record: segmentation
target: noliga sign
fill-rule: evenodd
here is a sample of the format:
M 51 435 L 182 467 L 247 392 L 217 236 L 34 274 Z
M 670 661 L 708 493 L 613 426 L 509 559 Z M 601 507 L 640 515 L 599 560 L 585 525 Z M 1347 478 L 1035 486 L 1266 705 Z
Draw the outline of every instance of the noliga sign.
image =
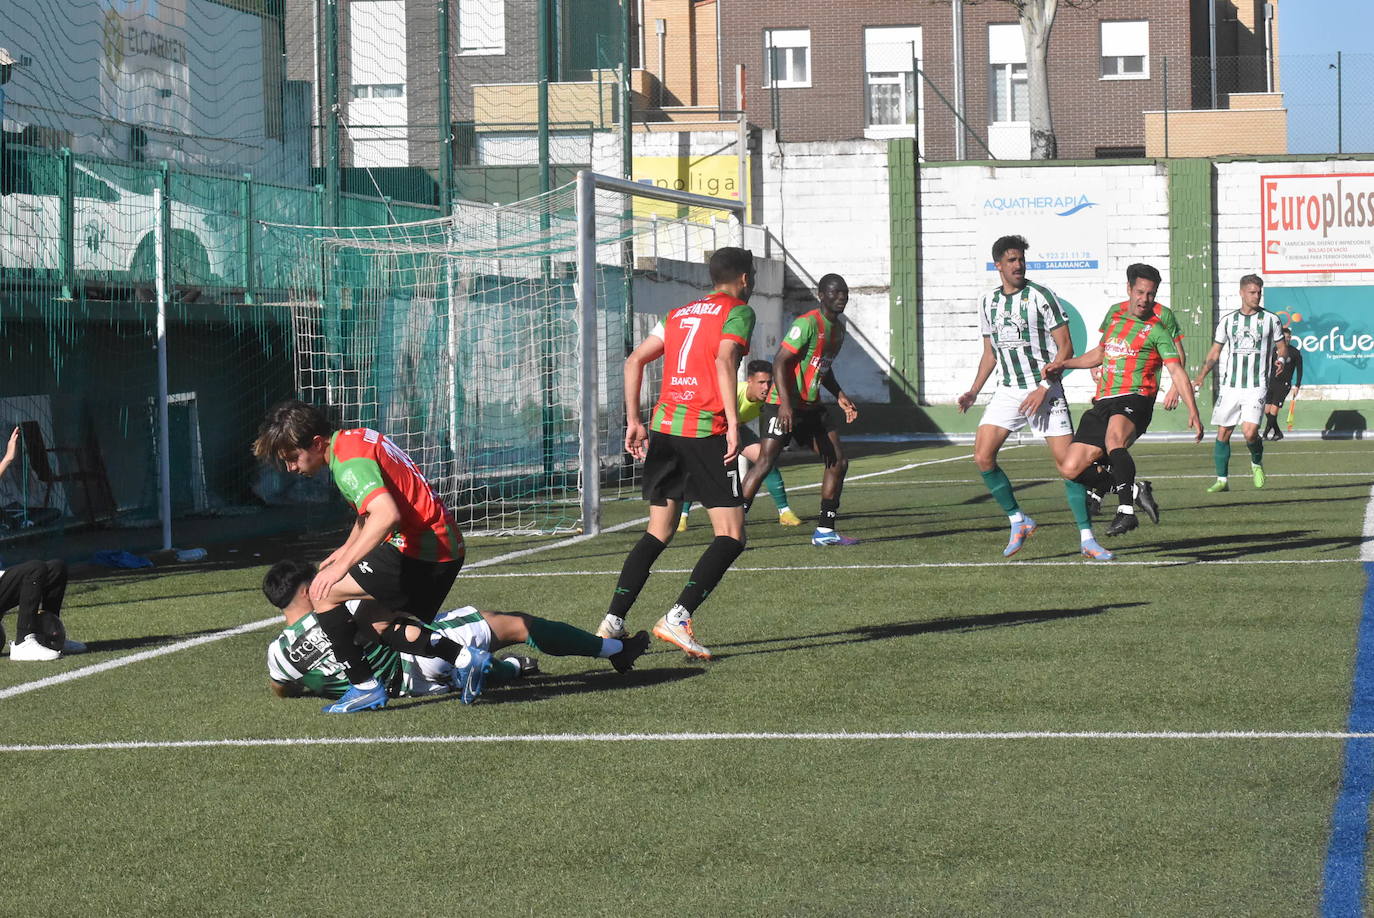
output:
M 1374 172 L 1314 175 L 1273 175 L 1261 177 L 1260 215 L 1262 250 L 1262 269 L 1265 274 L 1374 273 Z

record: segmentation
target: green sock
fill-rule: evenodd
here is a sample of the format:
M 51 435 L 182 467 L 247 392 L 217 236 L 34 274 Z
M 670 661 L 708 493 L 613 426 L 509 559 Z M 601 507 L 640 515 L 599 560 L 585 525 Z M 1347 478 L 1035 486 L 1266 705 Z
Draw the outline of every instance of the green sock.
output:
M 1086 491 L 1085 487 L 1078 482 L 1066 479 L 1064 483 L 1067 501 L 1076 524 L 1080 530 L 1092 528 L 1088 511 Z
M 1247 447 L 1251 456 L 1251 460 L 1254 465 L 1262 465 L 1262 461 L 1264 449 L 1264 443 L 1261 438 L 1257 437 L 1252 441 L 1247 441 Z
M 1216 440 L 1214 443 L 1214 462 L 1217 478 L 1227 478 L 1229 463 L 1231 455 L 1231 446 L 1229 441 Z
M 602 647 L 602 639 L 586 631 L 566 623 L 528 616 L 529 637 L 527 643 L 536 650 L 554 656 L 570 656 L 599 657 Z
M 981 473 L 986 486 L 1000 507 L 1009 515 L 1019 512 L 1019 506 L 1015 498 L 1011 482 L 1004 472 L 998 466 L 990 471 L 986 471 Z
M 692 501 L 684 501 L 681 506 L 680 516 L 684 517 L 688 515 L 692 506 Z
M 778 508 L 784 508 L 789 506 L 788 499 L 781 474 L 775 466 L 765 477 L 763 483 L 768 490 Z

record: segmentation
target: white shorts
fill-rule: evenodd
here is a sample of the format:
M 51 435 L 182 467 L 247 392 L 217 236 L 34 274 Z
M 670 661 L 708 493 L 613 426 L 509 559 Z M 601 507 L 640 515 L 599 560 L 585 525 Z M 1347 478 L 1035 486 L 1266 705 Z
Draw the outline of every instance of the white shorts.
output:
M 1039 410 L 1032 416 L 1025 415 L 1020 409 L 1020 405 L 1033 390 L 998 386 L 983 413 L 980 424 L 994 426 L 1015 432 L 1028 425 L 1039 437 L 1066 436 L 1074 434 L 1070 412 L 1061 384 L 1051 383 Z
M 413 696 L 447 693 L 452 690 L 451 682 L 454 666 L 441 658 L 402 654 L 403 694 Z M 469 606 L 442 612 L 437 615 L 432 624 L 445 637 L 461 645 L 486 650 L 490 648 L 492 637 L 490 627 L 484 619 L 462 624 L 461 618 L 478 612 L 475 607 Z
M 1267 387 L 1243 388 L 1221 387 L 1210 421 L 1211 426 L 1233 428 L 1240 423 L 1259 424 L 1262 418 Z

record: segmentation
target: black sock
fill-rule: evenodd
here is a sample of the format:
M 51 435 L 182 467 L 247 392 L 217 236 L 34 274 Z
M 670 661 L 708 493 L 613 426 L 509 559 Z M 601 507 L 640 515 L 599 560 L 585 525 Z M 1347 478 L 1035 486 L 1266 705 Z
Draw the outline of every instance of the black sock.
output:
M 316 618 L 322 630 L 330 642 L 335 659 L 344 668 L 346 676 L 351 684 L 356 685 L 375 678 L 375 674 L 365 659 L 362 647 L 356 641 L 358 627 L 343 603 L 331 609 L 316 613 Z
M 1133 460 L 1126 448 L 1118 448 L 1109 453 L 1111 476 L 1114 482 L 1113 488 L 1121 505 L 1130 507 L 1133 503 L 1133 488 L 1136 475 L 1135 465 Z
M 399 652 L 408 653 L 419 656 L 438 657 L 453 665 L 463 646 L 434 631 L 405 622 L 392 622 L 380 636 L 381 642 Z M 419 635 L 413 640 L 407 637 L 405 633 L 408 627 L 419 627 Z
M 666 547 L 665 543 L 648 533 L 644 533 L 626 558 L 607 613 L 624 619 L 647 581 L 653 564 Z
M 822 498 L 820 502 L 820 510 L 817 524 L 818 528 L 835 529 L 839 500 Z
M 1277 414 L 1266 414 L 1266 428 L 1264 432 L 1266 435 L 1270 432 L 1278 432 Z
M 726 571 L 744 549 L 744 543 L 727 536 L 716 536 L 698 561 L 677 601 L 690 614 L 694 612 L 718 584 Z
M 1073 480 L 1087 488 L 1099 494 L 1104 494 L 1112 490 L 1115 484 L 1110 472 L 1101 464 L 1094 462 L 1085 469 Z

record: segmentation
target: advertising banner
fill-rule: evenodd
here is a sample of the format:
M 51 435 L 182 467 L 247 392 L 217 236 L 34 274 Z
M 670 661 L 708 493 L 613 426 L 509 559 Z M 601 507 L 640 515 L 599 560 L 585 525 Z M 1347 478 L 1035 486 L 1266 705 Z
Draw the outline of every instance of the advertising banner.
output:
M 1263 270 L 1264 274 L 1374 273 L 1374 173 L 1341 173 L 1324 175 L 1271 175 L 1261 177 L 1260 209 Z
M 1107 263 L 1106 188 L 1103 184 L 1064 179 L 1036 182 L 1033 187 L 1019 192 L 1005 181 L 987 180 L 971 184 L 968 213 L 976 215 L 990 241 L 1003 234 L 1016 234 L 1026 237 L 1031 247 L 1027 255 L 1027 273 L 1040 275 L 1043 282 L 1052 285 L 1059 279 L 1084 280 L 1102 274 Z M 986 268 L 995 271 L 989 253 Z
M 1292 341 L 1303 353 L 1303 385 L 1374 385 L 1374 286 L 1318 287 L 1267 287 L 1265 291 L 1265 307 L 1276 314 L 1292 331 Z
M 633 158 L 633 173 L 635 181 L 660 187 L 713 197 L 741 200 L 739 184 L 739 158 L 733 155 L 714 154 L 699 156 L 638 156 Z M 673 203 L 642 200 L 635 200 L 635 216 L 646 217 L 656 214 L 662 217 L 673 218 L 685 216 L 687 209 Z M 748 164 L 746 160 L 744 200 L 748 201 Z

